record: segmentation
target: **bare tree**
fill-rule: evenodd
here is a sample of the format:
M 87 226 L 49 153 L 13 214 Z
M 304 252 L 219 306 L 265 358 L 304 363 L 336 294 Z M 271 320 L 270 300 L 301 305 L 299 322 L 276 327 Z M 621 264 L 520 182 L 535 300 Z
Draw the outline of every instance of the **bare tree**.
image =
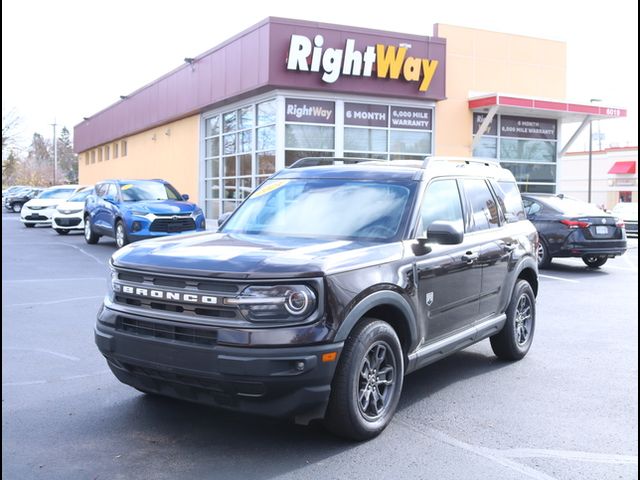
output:
M 2 119 L 2 144 L 3 160 L 8 154 L 7 149 L 16 146 L 19 134 L 18 129 L 19 129 L 20 119 L 14 110 L 5 111 L 3 108 Z

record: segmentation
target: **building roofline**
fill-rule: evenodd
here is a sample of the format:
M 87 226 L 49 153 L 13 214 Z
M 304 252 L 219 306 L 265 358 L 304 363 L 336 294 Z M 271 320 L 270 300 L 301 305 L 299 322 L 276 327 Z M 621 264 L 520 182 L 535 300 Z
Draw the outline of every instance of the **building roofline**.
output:
M 623 147 L 611 147 L 605 148 L 601 150 L 592 150 L 592 155 L 599 154 L 604 154 L 609 152 L 630 151 L 638 151 L 638 146 L 627 146 Z M 576 152 L 567 152 L 564 156 L 588 155 L 590 151 L 578 151 Z

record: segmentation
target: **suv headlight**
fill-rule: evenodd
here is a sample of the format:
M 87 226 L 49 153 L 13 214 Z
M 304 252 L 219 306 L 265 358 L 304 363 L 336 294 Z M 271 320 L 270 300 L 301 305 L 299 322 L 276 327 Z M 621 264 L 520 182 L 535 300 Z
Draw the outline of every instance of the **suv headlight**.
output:
M 306 318 L 316 309 L 317 299 L 315 292 L 306 286 L 302 285 L 277 285 L 273 286 L 252 286 L 245 288 L 238 297 L 225 299 L 225 304 L 238 306 L 242 314 L 247 320 L 256 322 L 291 321 L 300 321 Z

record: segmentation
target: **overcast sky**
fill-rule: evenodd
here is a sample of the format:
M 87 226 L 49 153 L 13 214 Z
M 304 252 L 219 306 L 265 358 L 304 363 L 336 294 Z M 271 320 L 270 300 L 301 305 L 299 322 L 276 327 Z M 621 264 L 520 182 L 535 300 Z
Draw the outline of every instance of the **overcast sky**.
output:
M 567 100 L 588 103 L 591 98 L 602 99 L 604 105 L 627 108 L 628 119 L 602 121 L 600 126 L 608 145 L 638 145 L 638 0 L 579 1 L 565 0 L 503 1 L 491 0 L 389 1 L 323 0 L 319 1 L 281 0 L 208 1 L 204 0 L 113 0 L 107 1 L 83 0 L 2 0 L 2 113 L 12 109 L 20 118 L 23 142 L 27 144 L 34 131 L 51 138 L 54 118 L 60 129 L 64 124 L 73 132 L 73 126 L 127 94 L 180 65 L 185 57 L 194 57 L 269 16 L 276 16 L 432 36 L 433 23 L 445 23 L 565 41 L 567 45 Z M 577 141 L 577 148 L 586 147 L 587 137 Z

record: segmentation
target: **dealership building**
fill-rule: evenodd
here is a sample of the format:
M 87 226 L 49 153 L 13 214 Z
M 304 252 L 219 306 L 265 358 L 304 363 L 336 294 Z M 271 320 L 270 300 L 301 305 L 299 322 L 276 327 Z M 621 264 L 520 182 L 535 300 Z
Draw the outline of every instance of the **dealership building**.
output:
M 591 121 L 627 116 L 624 108 L 566 101 L 566 43 L 436 23 L 432 37 L 278 18 L 269 18 L 195 58 L 186 58 L 179 67 L 89 117 L 75 127 L 74 147 L 79 156 L 80 183 L 89 184 L 108 178 L 165 178 L 202 205 L 209 219 L 231 210 L 268 176 L 306 156 L 364 157 L 384 160 L 421 159 L 428 155 L 492 157 L 514 173 L 522 191 L 554 192 L 559 188 L 558 171 L 569 147 Z M 574 126 L 563 139 L 560 127 L 566 122 Z M 633 198 L 637 202 L 637 186 Z

